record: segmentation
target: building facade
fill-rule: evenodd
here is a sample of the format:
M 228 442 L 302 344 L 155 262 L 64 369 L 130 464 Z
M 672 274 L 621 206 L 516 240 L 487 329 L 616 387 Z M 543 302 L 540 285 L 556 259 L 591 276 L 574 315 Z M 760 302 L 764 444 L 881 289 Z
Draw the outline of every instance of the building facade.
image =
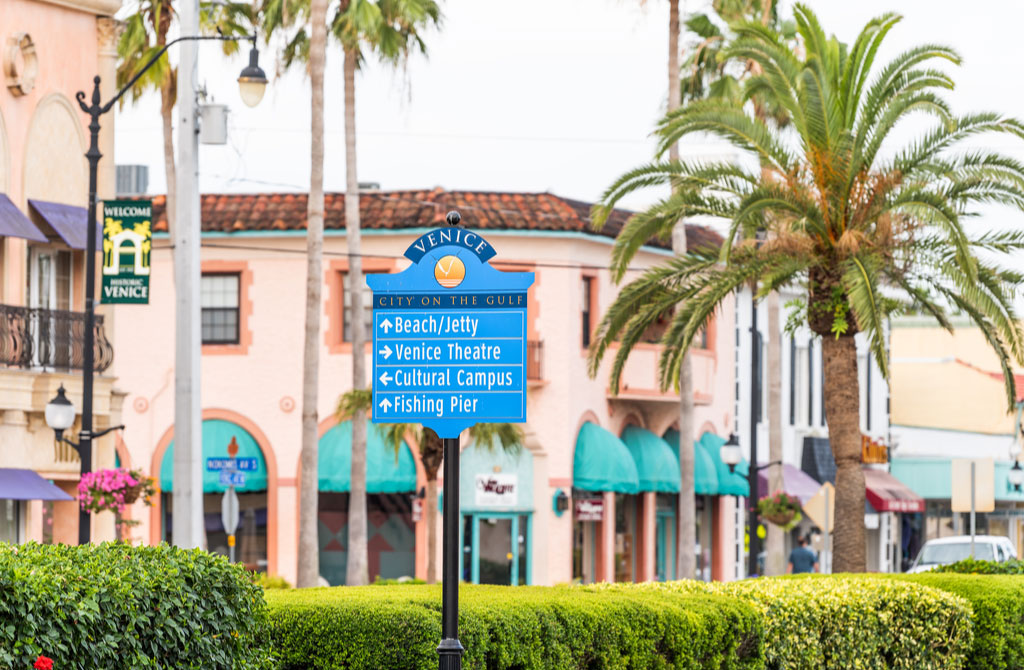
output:
M 895 322 L 892 333 L 892 430 L 895 447 L 892 461 L 893 473 L 928 502 L 925 513 L 914 518 L 914 542 L 907 554 L 912 558 L 920 544 L 931 538 L 969 534 L 969 514 L 952 510 L 953 459 L 983 459 L 992 461 L 994 470 L 994 510 L 977 513 L 976 532 L 1009 537 L 1020 555 L 1024 555 L 1024 494 L 1009 483 L 1008 472 L 1020 455 L 1020 417 L 1024 399 L 1024 377 L 1015 372 L 1015 408 L 1008 407 L 1007 391 L 999 361 L 980 331 L 964 320 L 957 321 L 952 335 L 927 319 L 908 317 Z
M 105 96 L 112 95 L 116 64 L 116 23 L 111 17 L 120 8 L 121 0 L 6 0 L 0 4 L 0 22 L 4 84 L 0 89 L 0 463 L 7 478 L 0 492 L 0 541 L 78 542 L 78 503 L 73 500 L 81 464 L 73 448 L 55 443 L 53 431 L 46 426 L 42 412 L 62 384 L 72 402 L 81 409 L 86 207 L 88 201 L 87 120 L 74 98 L 78 91 L 92 91 L 93 76 L 100 75 Z M 109 315 L 97 318 L 97 375 L 95 379 L 95 428 L 119 424 L 122 396 L 109 369 L 113 353 Z M 99 143 L 105 158 L 100 165 L 98 192 L 100 198 L 114 195 L 113 115 L 105 117 Z M 117 435 L 111 435 L 94 443 L 94 468 L 114 464 Z M 93 517 L 92 537 L 97 541 L 114 537 L 113 517 L 108 514 Z M 70 434 L 77 436 L 77 422 Z
M 549 194 L 482 193 L 433 191 L 365 192 L 360 199 L 365 273 L 394 273 L 408 266 L 402 252 L 424 231 L 443 225 L 447 210 L 460 209 L 464 226 L 480 231 L 498 251 L 491 264 L 501 270 L 535 272 L 528 305 L 528 418 L 524 448 L 517 456 L 464 445 L 460 483 L 465 580 L 477 582 L 547 584 L 580 581 L 665 579 L 673 577 L 678 499 L 678 394 L 661 392 L 657 383 L 657 332 L 630 356 L 618 395 L 609 388 L 607 361 L 593 380 L 587 373 L 587 348 L 600 318 L 618 291 L 607 270 L 614 233 L 629 213 L 618 212 L 605 232 L 591 230 L 588 205 Z M 241 511 L 238 554 L 249 566 L 294 580 L 297 560 L 306 196 L 302 194 L 202 196 L 203 456 L 225 456 L 230 443 L 260 464 L 239 490 Z M 155 199 L 150 305 L 117 307 L 115 334 L 123 340 L 113 370 L 128 393 L 124 414 L 127 461 L 160 479 L 161 498 L 149 510 L 137 503 L 131 513 L 142 523 L 134 533 L 148 543 L 170 538 L 169 500 L 173 485 L 174 274 L 162 198 Z M 346 562 L 351 426 L 334 418 L 339 396 L 351 389 L 352 346 L 347 303 L 348 273 L 343 194 L 326 195 L 319 417 L 319 526 L 321 575 L 328 584 L 343 583 Z M 423 494 L 427 481 L 414 434 L 396 456 L 373 427 L 368 438 L 368 510 L 371 577 L 426 576 L 427 533 Z M 733 423 L 733 311 L 730 305 L 704 333 L 701 348 L 692 354 L 696 427 L 705 442 L 727 435 Z M 733 575 L 735 494 L 719 494 L 717 450 L 702 449 L 698 477 L 699 537 L 693 539 L 704 578 L 728 579 Z M 213 472 L 204 479 L 207 543 L 214 552 L 227 550 L 219 512 L 223 489 Z M 639 252 L 630 275 L 665 258 L 669 251 L 652 245 Z M 691 226 L 691 244 L 719 244 L 720 238 L 707 228 Z

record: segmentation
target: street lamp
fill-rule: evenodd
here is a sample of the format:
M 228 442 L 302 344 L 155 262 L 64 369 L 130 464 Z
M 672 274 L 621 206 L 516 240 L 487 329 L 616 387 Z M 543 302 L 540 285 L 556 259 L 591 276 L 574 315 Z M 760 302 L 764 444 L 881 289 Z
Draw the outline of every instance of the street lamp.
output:
M 1014 464 L 1008 474 L 1008 478 L 1009 482 L 1013 487 L 1015 491 L 1020 492 L 1024 483 L 1024 469 L 1022 469 L 1020 462 L 1015 460 Z
M 721 459 L 729 468 L 730 473 L 735 472 L 735 467 L 742 461 L 742 454 L 736 433 L 731 433 L 727 442 L 723 444 L 720 450 Z
M 80 457 L 80 471 L 82 478 L 91 471 L 91 445 L 92 439 L 101 437 L 114 430 L 123 429 L 123 425 L 113 426 L 96 433 L 91 433 L 91 420 L 89 432 L 85 429 L 85 417 L 83 413 L 83 428 L 80 434 L 78 444 L 64 437 L 63 433 L 72 426 L 76 414 L 74 406 L 66 396 L 64 388 L 61 384 L 55 397 L 47 403 L 44 413 L 47 425 L 54 430 L 55 440 L 69 445 L 77 451 Z M 80 507 L 79 515 L 78 544 L 86 544 L 90 543 L 90 521 L 89 512 Z
M 258 64 L 258 52 L 254 40 L 253 47 L 250 51 L 249 58 L 249 64 L 242 71 L 238 79 L 240 96 L 245 104 L 250 107 L 256 107 L 262 99 L 268 82 L 265 74 Z
M 95 264 L 97 224 L 96 216 L 98 163 L 102 155 L 99 149 L 100 116 L 109 112 L 113 106 L 164 54 L 175 43 L 183 41 L 230 41 L 251 40 L 253 45 L 248 66 L 244 68 L 239 78 L 240 93 L 246 105 L 253 106 L 261 100 L 267 81 L 265 75 L 258 65 L 257 34 L 244 36 L 213 35 L 209 36 L 182 36 L 168 42 L 105 104 L 101 104 L 100 76 L 93 77 L 94 87 L 89 104 L 83 91 L 77 93 L 76 98 L 82 111 L 89 115 L 90 146 L 86 154 L 89 164 L 89 200 L 87 216 L 87 241 L 85 279 L 85 315 L 82 408 L 82 425 L 79 445 L 63 439 L 78 451 L 82 461 L 82 473 L 91 472 L 92 440 L 110 430 L 94 435 L 92 431 L 93 417 L 94 334 L 95 322 Z M 60 390 L 52 403 L 54 417 L 66 418 L 62 405 L 69 402 Z M 79 544 L 89 543 L 88 515 L 82 511 L 80 518 Z M 58 440 L 62 439 L 60 433 L 68 427 L 59 428 L 51 425 L 58 433 Z M 49 405 L 46 418 L 50 418 Z

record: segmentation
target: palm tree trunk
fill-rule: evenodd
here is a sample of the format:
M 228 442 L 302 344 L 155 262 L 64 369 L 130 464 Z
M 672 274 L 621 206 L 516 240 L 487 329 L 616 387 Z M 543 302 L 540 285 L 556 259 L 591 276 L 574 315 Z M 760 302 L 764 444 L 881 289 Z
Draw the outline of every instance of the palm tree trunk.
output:
M 683 357 L 680 373 L 680 402 L 679 429 L 680 437 L 679 452 L 681 479 L 679 496 L 676 561 L 676 575 L 679 579 L 696 577 L 696 562 L 694 548 L 696 537 L 696 512 L 695 505 L 693 404 L 692 371 L 690 358 L 688 354 Z M 668 76 L 668 112 L 681 106 L 680 57 L 679 45 L 680 31 L 680 13 L 679 0 L 670 0 Z M 685 222 L 680 221 L 673 232 L 673 251 L 677 254 L 686 254 L 686 239 Z M 679 149 L 677 143 L 669 147 L 669 160 L 679 160 Z
M 771 292 L 766 299 L 768 330 L 767 361 L 769 462 L 778 462 L 782 460 L 782 432 L 781 343 L 782 335 L 780 321 L 779 293 Z M 770 522 L 767 526 L 766 551 L 766 574 L 771 576 L 784 574 L 786 565 L 784 530 Z M 784 485 L 781 464 L 770 467 L 768 474 L 769 494 L 782 489 Z
M 860 406 L 856 347 L 853 335 L 840 336 L 822 335 L 824 401 L 830 441 L 837 468 L 833 565 L 835 572 L 866 572 L 866 543 L 864 523 L 865 481 L 861 467 Z
M 310 74 L 311 80 L 311 164 L 310 187 L 307 215 L 307 270 L 303 365 L 303 390 L 300 464 L 301 468 L 300 518 L 297 587 L 316 587 L 319 581 L 318 504 L 318 375 L 322 274 L 322 254 L 324 219 L 324 197 L 323 184 L 324 162 L 324 77 L 326 50 L 326 22 L 327 0 L 314 0 L 311 4 Z
M 174 82 L 173 78 L 169 78 L 169 82 L 162 86 L 160 91 L 161 97 L 161 110 L 166 190 L 166 212 L 167 220 L 172 227 L 174 225 L 176 212 L 176 174 L 173 139 L 173 111 L 174 97 L 173 90 Z
M 347 50 L 344 54 L 346 178 L 345 218 L 349 265 L 349 300 L 351 314 L 353 389 L 366 388 L 365 351 L 365 322 L 363 310 L 363 285 L 356 150 L 355 107 L 355 76 L 358 55 Z M 366 585 L 369 580 L 368 570 L 366 476 L 366 462 L 367 426 L 365 409 L 359 408 L 353 414 L 351 477 L 348 517 L 348 556 L 346 574 L 346 585 Z

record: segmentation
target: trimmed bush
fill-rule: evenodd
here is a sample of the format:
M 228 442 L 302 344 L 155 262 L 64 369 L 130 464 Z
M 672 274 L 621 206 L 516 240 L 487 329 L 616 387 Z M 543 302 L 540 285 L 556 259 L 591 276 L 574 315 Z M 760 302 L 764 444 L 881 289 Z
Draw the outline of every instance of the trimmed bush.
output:
M 938 573 L 980 574 L 1019 575 L 1024 574 L 1024 561 L 1015 559 L 1003 562 L 967 559 L 955 563 L 934 568 L 929 572 Z
M 257 643 L 258 631 L 265 624 L 266 609 L 262 591 L 242 567 L 201 550 L 184 550 L 163 545 L 155 547 L 134 547 L 121 543 L 79 546 L 29 544 L 16 546 L 0 544 L 0 668 L 30 668 L 39 654 L 52 658 L 57 669 L 108 670 L 155 668 L 201 668 L 230 669 L 267 667 L 268 656 Z
M 601 668 L 646 670 L 675 668 L 752 670 L 763 667 L 761 619 L 750 605 L 733 599 L 702 593 L 679 594 L 649 590 L 600 592 L 576 587 L 501 587 L 464 585 L 460 591 L 460 638 L 466 649 L 463 668 L 484 670 Z M 389 670 L 435 670 L 441 630 L 440 617 L 441 593 L 438 586 L 400 586 L 340 587 L 271 592 L 267 594 L 270 611 L 268 634 L 281 669 L 322 668 Z
M 963 599 L 936 589 L 864 577 L 837 576 L 788 579 L 761 578 L 730 583 L 709 583 L 687 581 L 629 586 L 603 586 L 598 588 L 654 589 L 684 593 L 702 592 L 726 595 L 748 602 L 761 613 L 764 627 L 766 667 L 772 670 L 864 669 L 953 670 L 964 667 L 972 641 L 970 607 Z
M 1024 670 L 1024 577 L 1009 575 L 989 575 L 929 573 L 892 576 L 896 580 L 924 585 L 955 594 L 967 600 L 973 611 L 974 640 L 966 667 L 970 670 Z

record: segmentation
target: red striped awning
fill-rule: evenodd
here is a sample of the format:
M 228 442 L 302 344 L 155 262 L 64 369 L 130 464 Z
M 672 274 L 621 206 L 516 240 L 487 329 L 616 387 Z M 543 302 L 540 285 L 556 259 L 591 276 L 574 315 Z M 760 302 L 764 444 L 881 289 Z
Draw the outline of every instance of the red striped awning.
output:
M 905 485 L 886 471 L 867 467 L 863 469 L 865 480 L 867 501 L 879 513 L 885 512 L 912 513 L 925 511 L 925 501 Z

